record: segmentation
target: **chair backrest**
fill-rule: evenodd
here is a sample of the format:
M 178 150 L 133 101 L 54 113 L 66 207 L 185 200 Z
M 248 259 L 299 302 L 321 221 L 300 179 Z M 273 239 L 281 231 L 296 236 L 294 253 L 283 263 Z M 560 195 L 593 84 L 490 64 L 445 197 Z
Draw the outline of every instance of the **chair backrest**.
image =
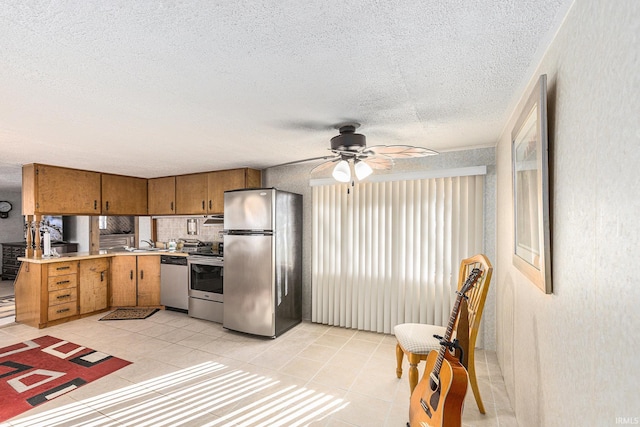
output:
M 468 314 L 469 336 L 469 348 L 474 348 L 485 302 L 490 284 L 493 269 L 491 264 L 487 257 L 483 254 L 479 254 L 463 260 L 460 265 L 458 289 L 461 289 L 471 271 L 475 268 L 481 269 L 483 273 L 476 283 L 476 285 L 466 293 L 468 298 L 467 302 Z

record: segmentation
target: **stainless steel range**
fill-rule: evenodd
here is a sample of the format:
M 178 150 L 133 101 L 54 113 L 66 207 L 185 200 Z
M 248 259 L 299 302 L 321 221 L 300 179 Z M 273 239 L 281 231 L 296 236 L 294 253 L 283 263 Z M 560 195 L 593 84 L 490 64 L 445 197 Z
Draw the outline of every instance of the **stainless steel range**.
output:
M 222 256 L 212 251 L 211 246 L 206 249 L 202 249 L 197 251 L 191 252 L 187 260 L 189 272 L 189 303 L 188 312 L 189 316 L 212 321 L 222 323 L 223 319 L 223 279 L 224 273 Z

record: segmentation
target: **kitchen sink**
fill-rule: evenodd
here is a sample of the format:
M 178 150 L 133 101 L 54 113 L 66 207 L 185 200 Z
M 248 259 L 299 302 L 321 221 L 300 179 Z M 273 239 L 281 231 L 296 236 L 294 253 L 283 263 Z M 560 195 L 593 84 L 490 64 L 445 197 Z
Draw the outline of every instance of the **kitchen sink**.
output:
M 150 252 L 169 252 L 169 250 L 167 249 L 155 248 L 139 248 L 124 246 L 120 247 L 116 247 L 108 248 L 108 252 L 113 252 L 111 253 L 120 252 L 131 252 L 135 253 Z

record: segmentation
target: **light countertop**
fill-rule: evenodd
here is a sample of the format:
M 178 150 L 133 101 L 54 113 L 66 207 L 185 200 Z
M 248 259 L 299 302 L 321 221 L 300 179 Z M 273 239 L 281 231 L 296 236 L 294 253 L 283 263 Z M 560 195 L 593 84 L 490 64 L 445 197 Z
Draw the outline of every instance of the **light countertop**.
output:
M 64 253 L 59 256 L 53 257 L 36 256 L 28 257 L 19 257 L 18 260 L 25 262 L 40 264 L 60 262 L 79 260 L 120 256 L 144 256 L 153 255 L 188 256 L 190 253 L 176 251 L 172 252 L 167 250 L 147 250 L 123 251 L 100 250 L 94 252 L 86 252 Z

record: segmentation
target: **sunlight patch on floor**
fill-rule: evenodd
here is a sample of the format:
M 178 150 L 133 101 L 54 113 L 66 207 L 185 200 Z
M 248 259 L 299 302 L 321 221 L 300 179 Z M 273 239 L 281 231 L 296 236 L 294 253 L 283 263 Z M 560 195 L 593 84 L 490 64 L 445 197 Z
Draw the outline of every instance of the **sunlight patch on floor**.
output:
M 148 426 L 173 425 L 192 425 L 196 423 L 205 426 L 302 426 L 314 421 L 321 420 L 347 406 L 348 402 L 335 397 L 299 386 L 283 386 L 277 380 L 231 368 L 215 362 L 207 362 L 139 383 L 31 416 L 9 421 L 12 426 L 46 425 L 50 426 L 80 424 L 84 426 L 125 425 Z

